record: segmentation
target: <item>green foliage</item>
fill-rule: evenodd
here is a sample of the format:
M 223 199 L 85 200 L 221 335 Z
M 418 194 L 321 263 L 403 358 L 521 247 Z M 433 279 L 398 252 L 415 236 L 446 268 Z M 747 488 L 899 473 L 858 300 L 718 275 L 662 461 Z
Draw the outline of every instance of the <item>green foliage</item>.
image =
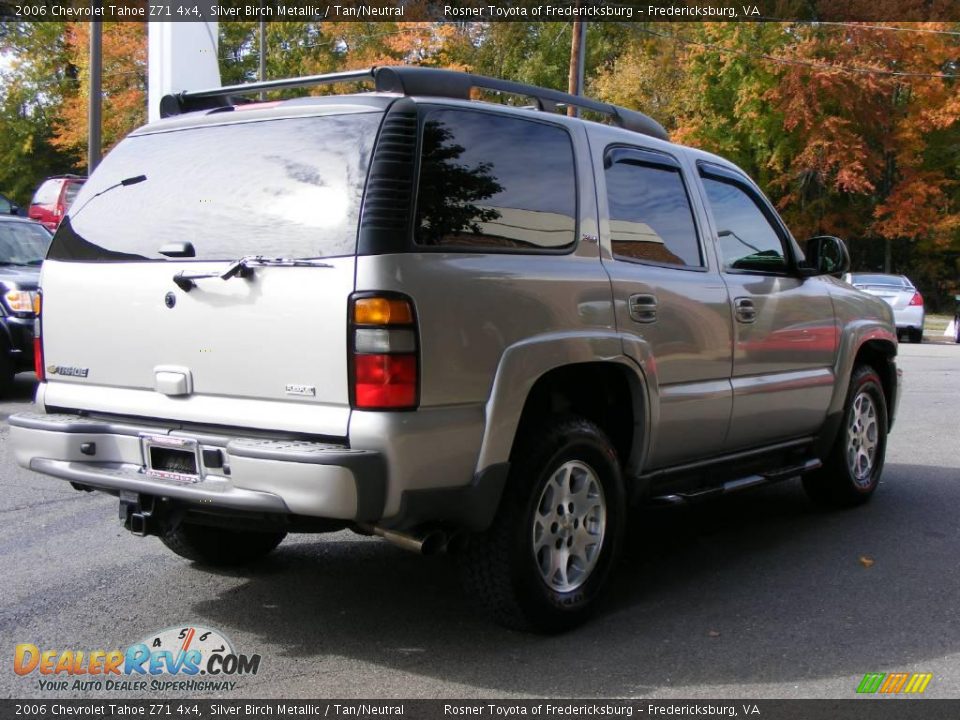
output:
M 54 147 L 56 112 L 66 94 L 76 90 L 78 70 L 69 60 L 66 48 L 64 23 L 51 22 L 37 23 L 3 22 L 0 26 L 0 52 L 9 58 L 11 66 L 0 74 L 0 192 L 26 206 L 39 182 L 49 175 L 79 171 L 79 159 L 73 153 Z

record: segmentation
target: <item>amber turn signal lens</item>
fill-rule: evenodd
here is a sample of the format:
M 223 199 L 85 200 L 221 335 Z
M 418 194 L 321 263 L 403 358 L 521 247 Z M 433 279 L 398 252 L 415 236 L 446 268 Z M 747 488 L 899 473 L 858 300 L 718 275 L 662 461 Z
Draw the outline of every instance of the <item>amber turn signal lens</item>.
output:
M 380 325 L 413 324 L 413 312 L 410 303 L 406 300 L 372 297 L 356 299 L 354 305 L 354 323 L 364 325 Z

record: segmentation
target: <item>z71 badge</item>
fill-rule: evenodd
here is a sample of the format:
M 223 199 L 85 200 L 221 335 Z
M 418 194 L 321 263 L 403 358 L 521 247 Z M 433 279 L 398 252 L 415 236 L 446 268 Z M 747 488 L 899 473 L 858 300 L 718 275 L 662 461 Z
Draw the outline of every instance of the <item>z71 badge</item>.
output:
M 85 368 L 70 366 L 48 365 L 45 372 L 49 375 L 55 375 L 79 377 L 86 378 L 89 372 L 89 368 Z

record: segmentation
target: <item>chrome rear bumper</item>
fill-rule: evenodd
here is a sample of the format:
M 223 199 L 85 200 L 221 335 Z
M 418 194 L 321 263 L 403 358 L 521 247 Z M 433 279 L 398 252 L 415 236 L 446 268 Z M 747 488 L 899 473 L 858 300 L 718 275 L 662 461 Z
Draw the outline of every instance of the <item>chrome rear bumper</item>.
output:
M 116 493 L 123 491 L 173 499 L 212 508 L 292 514 L 372 523 L 382 517 L 386 492 L 386 466 L 380 453 L 351 449 L 345 445 L 297 440 L 280 440 L 192 431 L 176 424 L 160 425 L 108 421 L 71 414 L 24 413 L 9 417 L 11 443 L 18 463 L 23 467 L 91 488 Z M 196 482 L 156 476 L 147 472 L 142 438 L 159 435 L 195 440 L 203 451 L 216 451 L 217 463 L 209 468 L 203 460 Z

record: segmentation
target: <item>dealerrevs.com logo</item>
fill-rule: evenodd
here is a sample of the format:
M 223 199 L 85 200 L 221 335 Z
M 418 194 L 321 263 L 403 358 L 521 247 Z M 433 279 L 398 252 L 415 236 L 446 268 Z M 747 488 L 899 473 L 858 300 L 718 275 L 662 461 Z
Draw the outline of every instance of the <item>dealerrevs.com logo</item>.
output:
M 43 691 L 170 691 L 233 690 L 237 684 L 236 676 L 257 675 L 261 662 L 260 654 L 239 654 L 225 635 L 217 630 L 194 625 L 168 628 L 147 636 L 123 650 L 75 650 L 43 649 L 32 643 L 16 644 L 14 655 L 14 670 L 17 675 L 37 678 L 38 688 Z

